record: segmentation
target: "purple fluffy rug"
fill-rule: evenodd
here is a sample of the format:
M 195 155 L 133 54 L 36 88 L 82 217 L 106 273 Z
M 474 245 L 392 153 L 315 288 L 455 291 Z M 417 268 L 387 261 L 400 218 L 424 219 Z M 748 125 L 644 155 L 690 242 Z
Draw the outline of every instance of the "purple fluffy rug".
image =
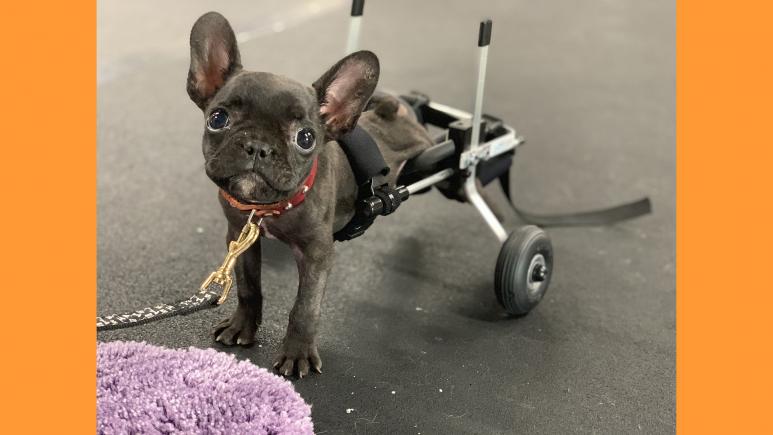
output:
M 228 434 L 313 434 L 313 429 L 309 407 L 294 389 L 291 383 L 247 361 L 237 361 L 234 356 L 210 349 L 169 349 L 144 343 L 116 341 L 98 344 L 97 361 L 97 428 L 99 434 L 122 434 L 133 433 L 148 434 L 189 433 Z

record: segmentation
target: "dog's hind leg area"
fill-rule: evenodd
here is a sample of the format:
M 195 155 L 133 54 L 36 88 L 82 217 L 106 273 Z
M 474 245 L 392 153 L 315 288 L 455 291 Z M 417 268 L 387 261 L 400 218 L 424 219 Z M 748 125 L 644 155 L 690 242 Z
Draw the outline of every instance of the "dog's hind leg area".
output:
M 382 92 L 373 94 L 370 103 L 375 113 L 380 117 L 387 120 L 394 120 L 398 113 L 400 106 L 399 102 L 396 97 Z
M 262 322 L 261 260 L 260 238 L 253 245 L 238 258 L 235 268 L 238 302 L 237 307 L 231 317 L 220 322 L 214 329 L 214 336 L 216 341 L 229 346 L 236 344 L 247 346 L 254 343 L 258 325 Z M 235 233 L 229 228 L 228 242 L 235 239 Z

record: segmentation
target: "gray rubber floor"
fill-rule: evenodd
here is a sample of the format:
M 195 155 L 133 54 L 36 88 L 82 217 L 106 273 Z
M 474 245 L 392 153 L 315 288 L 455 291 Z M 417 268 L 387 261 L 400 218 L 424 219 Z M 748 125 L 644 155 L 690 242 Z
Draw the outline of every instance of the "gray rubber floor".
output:
M 670 433 L 675 427 L 675 309 L 674 4 L 670 1 L 380 1 L 368 0 L 361 45 L 377 52 L 382 62 L 382 87 L 397 90 L 419 89 L 445 104 L 466 108 L 471 106 L 478 19 L 495 18 L 484 110 L 504 118 L 529 140 L 515 158 L 513 187 L 519 206 L 541 212 L 586 209 L 651 195 L 655 214 L 641 219 L 602 228 L 551 229 L 556 258 L 555 275 L 544 301 L 526 318 L 509 319 L 497 305 L 492 288 L 498 244 L 471 206 L 448 201 L 435 192 L 411 200 L 394 215 L 383 219 L 361 239 L 338 246 L 338 255 L 324 304 L 320 350 L 326 372 L 294 383 L 312 407 L 317 433 Z M 225 223 L 216 201 L 216 188 L 204 175 L 200 144 L 203 116 L 185 94 L 189 27 L 201 13 L 215 8 L 227 16 L 240 36 L 243 62 L 247 68 L 282 73 L 309 84 L 343 54 L 349 4 L 346 0 L 235 2 L 112 0 L 98 2 L 98 312 L 125 311 L 189 295 L 224 254 Z M 266 308 L 258 346 L 224 350 L 266 368 L 281 340 L 298 281 L 290 250 L 274 241 L 264 242 L 264 283 Z M 99 334 L 99 340 L 138 340 L 173 347 L 212 347 L 210 328 L 236 306 L 233 298 L 224 307 L 126 330 Z M 519 223 L 512 215 L 506 225 L 515 229 Z

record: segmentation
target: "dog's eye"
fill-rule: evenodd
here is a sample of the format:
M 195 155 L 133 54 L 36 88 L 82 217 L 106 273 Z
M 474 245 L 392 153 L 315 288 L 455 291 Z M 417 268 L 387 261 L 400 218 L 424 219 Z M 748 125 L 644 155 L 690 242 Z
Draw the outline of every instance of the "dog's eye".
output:
M 304 150 L 309 150 L 313 148 L 315 143 L 315 138 L 313 130 L 309 128 L 303 128 L 298 131 L 296 138 L 296 142 L 297 146 Z
M 217 131 L 221 130 L 229 125 L 229 116 L 226 110 L 221 108 L 217 108 L 209 116 L 207 120 L 207 128 L 211 131 Z

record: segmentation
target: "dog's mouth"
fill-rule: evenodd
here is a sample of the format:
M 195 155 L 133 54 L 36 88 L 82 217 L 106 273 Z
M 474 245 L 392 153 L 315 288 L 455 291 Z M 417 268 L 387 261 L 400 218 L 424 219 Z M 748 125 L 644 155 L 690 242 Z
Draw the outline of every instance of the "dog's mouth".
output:
M 219 187 L 235 199 L 241 203 L 251 205 L 263 205 L 275 203 L 286 199 L 293 193 L 292 189 L 288 189 L 277 186 L 266 177 L 252 171 L 246 171 L 227 178 L 217 180 L 213 180 Z

